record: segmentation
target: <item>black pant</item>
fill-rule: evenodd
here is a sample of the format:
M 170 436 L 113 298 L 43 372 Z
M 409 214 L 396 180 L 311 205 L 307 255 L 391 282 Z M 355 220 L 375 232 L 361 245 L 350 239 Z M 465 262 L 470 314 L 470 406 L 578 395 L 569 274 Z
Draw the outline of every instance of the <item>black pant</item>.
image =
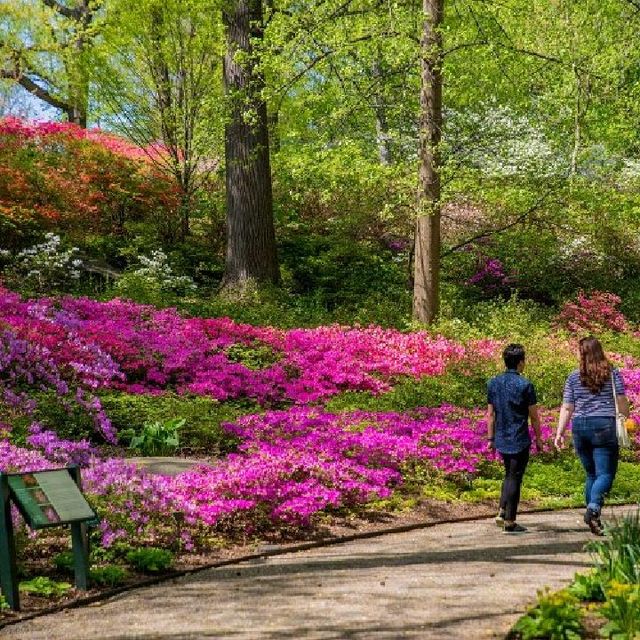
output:
M 505 471 L 505 477 L 503 482 L 500 503 L 500 509 L 504 511 L 504 517 L 505 521 L 515 521 L 520 497 L 521 486 L 523 478 L 529 459 L 530 448 L 529 447 L 516 454 L 512 454 L 500 453 L 503 459 Z

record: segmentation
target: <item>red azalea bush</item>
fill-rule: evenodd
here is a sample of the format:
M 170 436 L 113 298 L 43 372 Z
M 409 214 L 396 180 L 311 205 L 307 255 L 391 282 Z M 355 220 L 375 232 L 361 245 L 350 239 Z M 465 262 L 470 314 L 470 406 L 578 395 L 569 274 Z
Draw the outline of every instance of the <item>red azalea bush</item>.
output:
M 582 291 L 578 294 L 577 301 L 566 302 L 557 318 L 557 323 L 575 333 L 594 332 L 608 330 L 619 332 L 624 332 L 629 328 L 627 320 L 618 308 L 621 302 L 621 298 L 612 293 L 596 291 L 587 294 Z
M 70 123 L 30 122 L 14 118 L 0 119 L 0 219 L 3 229 L 33 223 L 46 228 L 66 229 L 82 233 L 89 231 L 116 232 L 121 230 L 126 221 L 157 215 L 158 209 L 173 213 L 177 210 L 178 198 L 173 185 L 157 171 L 149 160 L 149 153 L 161 153 L 154 149 L 145 151 L 118 137 L 99 130 L 86 130 Z M 5 237 L 8 245 L 12 237 Z

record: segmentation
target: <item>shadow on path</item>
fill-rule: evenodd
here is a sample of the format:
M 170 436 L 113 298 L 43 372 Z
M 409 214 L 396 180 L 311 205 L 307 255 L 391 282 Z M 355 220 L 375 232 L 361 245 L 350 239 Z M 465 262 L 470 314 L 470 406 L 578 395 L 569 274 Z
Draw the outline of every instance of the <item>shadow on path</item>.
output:
M 217 581 L 235 580 L 239 577 L 245 578 L 260 577 L 278 577 L 304 574 L 323 573 L 327 571 L 346 571 L 387 567 L 399 567 L 451 563 L 485 562 L 490 563 L 526 564 L 530 563 L 550 565 L 557 564 L 585 567 L 590 566 L 590 562 L 579 560 L 567 561 L 565 555 L 583 553 L 585 543 L 581 541 L 569 541 L 532 544 L 522 544 L 497 547 L 480 547 L 455 550 L 421 551 L 410 553 L 376 553 L 374 549 L 371 554 L 346 557 L 332 557 L 307 561 L 295 560 L 291 562 L 251 562 L 229 569 L 214 569 Z M 191 577 L 191 582 L 207 582 L 211 580 L 211 572 L 207 572 Z

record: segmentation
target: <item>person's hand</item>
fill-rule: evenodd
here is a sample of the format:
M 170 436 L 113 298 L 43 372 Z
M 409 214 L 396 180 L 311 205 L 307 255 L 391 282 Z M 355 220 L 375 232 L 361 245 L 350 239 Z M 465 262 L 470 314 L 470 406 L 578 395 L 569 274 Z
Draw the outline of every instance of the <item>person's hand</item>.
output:
M 559 451 L 563 449 L 565 445 L 565 441 L 564 434 L 561 433 L 557 434 L 554 440 L 554 444 L 555 448 Z
M 489 451 L 495 451 L 496 447 L 495 448 L 495 443 L 494 439 L 490 439 L 488 440 L 487 441 L 487 447 Z

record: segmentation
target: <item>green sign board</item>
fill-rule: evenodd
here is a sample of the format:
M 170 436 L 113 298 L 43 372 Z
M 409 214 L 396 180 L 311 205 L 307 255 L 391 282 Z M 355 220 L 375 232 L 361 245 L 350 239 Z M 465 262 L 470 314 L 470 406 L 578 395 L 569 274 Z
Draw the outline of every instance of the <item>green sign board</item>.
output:
M 61 469 L 19 474 L 8 475 L 8 482 L 12 497 L 29 526 L 34 529 L 41 529 L 47 527 L 76 522 L 81 522 L 95 518 L 95 514 L 80 491 L 73 478 L 66 469 Z
M 30 528 L 37 529 L 70 524 L 75 570 L 75 581 L 77 589 L 86 590 L 88 579 L 89 555 L 87 528 L 89 521 L 97 521 L 96 515 L 82 494 L 80 470 L 76 465 L 62 469 L 54 469 L 10 474 L 0 473 L 0 589 L 13 610 L 19 610 L 20 606 L 18 588 L 16 554 L 11 508 L 11 503 L 15 504 Z

